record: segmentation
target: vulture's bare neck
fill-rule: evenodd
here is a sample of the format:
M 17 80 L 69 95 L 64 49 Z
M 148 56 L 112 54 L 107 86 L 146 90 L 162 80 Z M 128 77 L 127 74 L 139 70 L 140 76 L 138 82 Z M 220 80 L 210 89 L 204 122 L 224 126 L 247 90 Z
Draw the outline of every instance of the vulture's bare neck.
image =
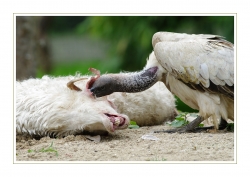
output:
M 94 82 L 89 88 L 93 95 L 97 97 L 108 95 L 114 92 L 129 92 L 127 93 L 139 92 L 143 91 L 149 88 L 157 82 L 157 75 L 158 67 L 152 67 L 148 69 L 140 71 L 140 72 L 131 73 L 111 74 L 103 75 Z
M 117 81 L 117 90 L 120 92 L 129 92 L 127 93 L 139 92 L 143 91 L 149 88 L 157 82 L 157 75 L 156 73 L 158 68 L 156 67 L 152 67 L 154 68 L 149 68 L 148 70 L 144 70 L 137 73 L 130 74 L 128 73 L 121 77 L 118 75 L 115 76 L 120 78 Z

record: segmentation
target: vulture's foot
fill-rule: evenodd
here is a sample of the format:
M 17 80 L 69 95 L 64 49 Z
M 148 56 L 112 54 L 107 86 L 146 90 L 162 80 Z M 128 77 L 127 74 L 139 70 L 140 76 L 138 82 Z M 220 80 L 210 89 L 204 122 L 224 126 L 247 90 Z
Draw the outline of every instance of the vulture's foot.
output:
M 178 133 L 176 132 L 181 133 L 188 133 L 193 132 L 195 133 L 205 131 L 212 129 L 216 129 L 215 128 L 214 126 L 206 127 L 198 127 L 198 126 L 203 120 L 203 118 L 199 116 L 198 117 L 187 125 L 183 127 L 174 129 L 158 131 L 153 131 L 156 133 Z M 221 117 L 221 121 L 219 125 L 219 130 L 225 130 L 223 129 L 227 128 L 228 123 L 222 118 Z
M 228 122 L 222 118 L 221 119 L 219 126 L 219 130 L 225 130 L 223 129 L 227 128 L 228 124 Z
M 219 125 L 218 130 L 225 130 L 223 129 L 227 128 L 228 124 L 227 121 L 225 121 L 222 117 Z M 215 129 L 215 127 L 213 126 L 209 126 L 211 127 L 196 127 L 194 131 L 197 132 L 206 131 L 210 129 Z
M 198 117 L 187 125 L 183 127 L 174 129 L 166 130 L 158 131 L 154 131 L 154 133 L 178 133 L 176 132 L 181 133 L 185 133 L 196 132 L 196 127 L 198 127 L 198 126 L 204 119 L 202 117 L 198 116 Z M 199 131 L 198 129 L 197 131 Z

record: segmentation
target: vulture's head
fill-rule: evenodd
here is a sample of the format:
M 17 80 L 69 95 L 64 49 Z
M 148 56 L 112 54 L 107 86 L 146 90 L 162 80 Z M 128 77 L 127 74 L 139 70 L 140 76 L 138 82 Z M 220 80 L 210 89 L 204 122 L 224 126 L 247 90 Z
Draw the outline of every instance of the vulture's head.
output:
M 93 82 L 91 83 L 93 84 L 89 85 L 90 92 L 96 97 L 100 97 L 111 94 L 116 91 L 116 82 L 114 78 L 112 76 L 108 75 L 103 75 L 101 76 Z

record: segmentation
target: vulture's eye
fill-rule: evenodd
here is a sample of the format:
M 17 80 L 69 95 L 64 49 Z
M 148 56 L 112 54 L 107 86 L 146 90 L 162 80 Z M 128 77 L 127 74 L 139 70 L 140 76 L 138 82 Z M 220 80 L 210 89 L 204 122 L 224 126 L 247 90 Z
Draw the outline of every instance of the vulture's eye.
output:
M 103 86 L 98 89 L 101 91 L 105 90 L 105 86 Z

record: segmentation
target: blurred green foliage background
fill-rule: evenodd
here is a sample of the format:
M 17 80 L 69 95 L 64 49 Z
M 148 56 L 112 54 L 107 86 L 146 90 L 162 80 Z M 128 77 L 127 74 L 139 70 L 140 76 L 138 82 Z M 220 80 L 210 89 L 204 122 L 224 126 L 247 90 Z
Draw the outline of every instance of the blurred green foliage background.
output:
M 67 35 L 82 36 L 88 36 L 90 39 L 103 41 L 105 43 L 109 46 L 106 50 L 107 55 L 104 55 L 99 58 L 81 58 L 77 60 L 68 59 L 68 61 L 52 61 L 52 70 L 47 73 L 40 68 L 38 70 L 37 77 L 41 77 L 45 74 L 56 75 L 73 75 L 78 71 L 84 74 L 90 74 L 88 68 L 93 67 L 99 69 L 103 75 L 104 72 L 115 73 L 122 71 L 132 71 L 141 70 L 146 63 L 146 59 L 152 51 L 152 46 L 151 41 L 153 34 L 159 31 L 163 31 L 183 33 L 200 34 L 215 34 L 223 36 L 230 42 L 234 43 L 234 16 L 87 16 L 89 17 L 83 16 L 55 16 L 50 18 L 50 22 L 45 28 L 49 40 L 53 38 Z M 191 112 L 194 111 L 186 106 L 180 101 L 178 99 L 177 106 L 179 110 Z M 98 49 L 98 45 L 90 49 L 94 51 Z

